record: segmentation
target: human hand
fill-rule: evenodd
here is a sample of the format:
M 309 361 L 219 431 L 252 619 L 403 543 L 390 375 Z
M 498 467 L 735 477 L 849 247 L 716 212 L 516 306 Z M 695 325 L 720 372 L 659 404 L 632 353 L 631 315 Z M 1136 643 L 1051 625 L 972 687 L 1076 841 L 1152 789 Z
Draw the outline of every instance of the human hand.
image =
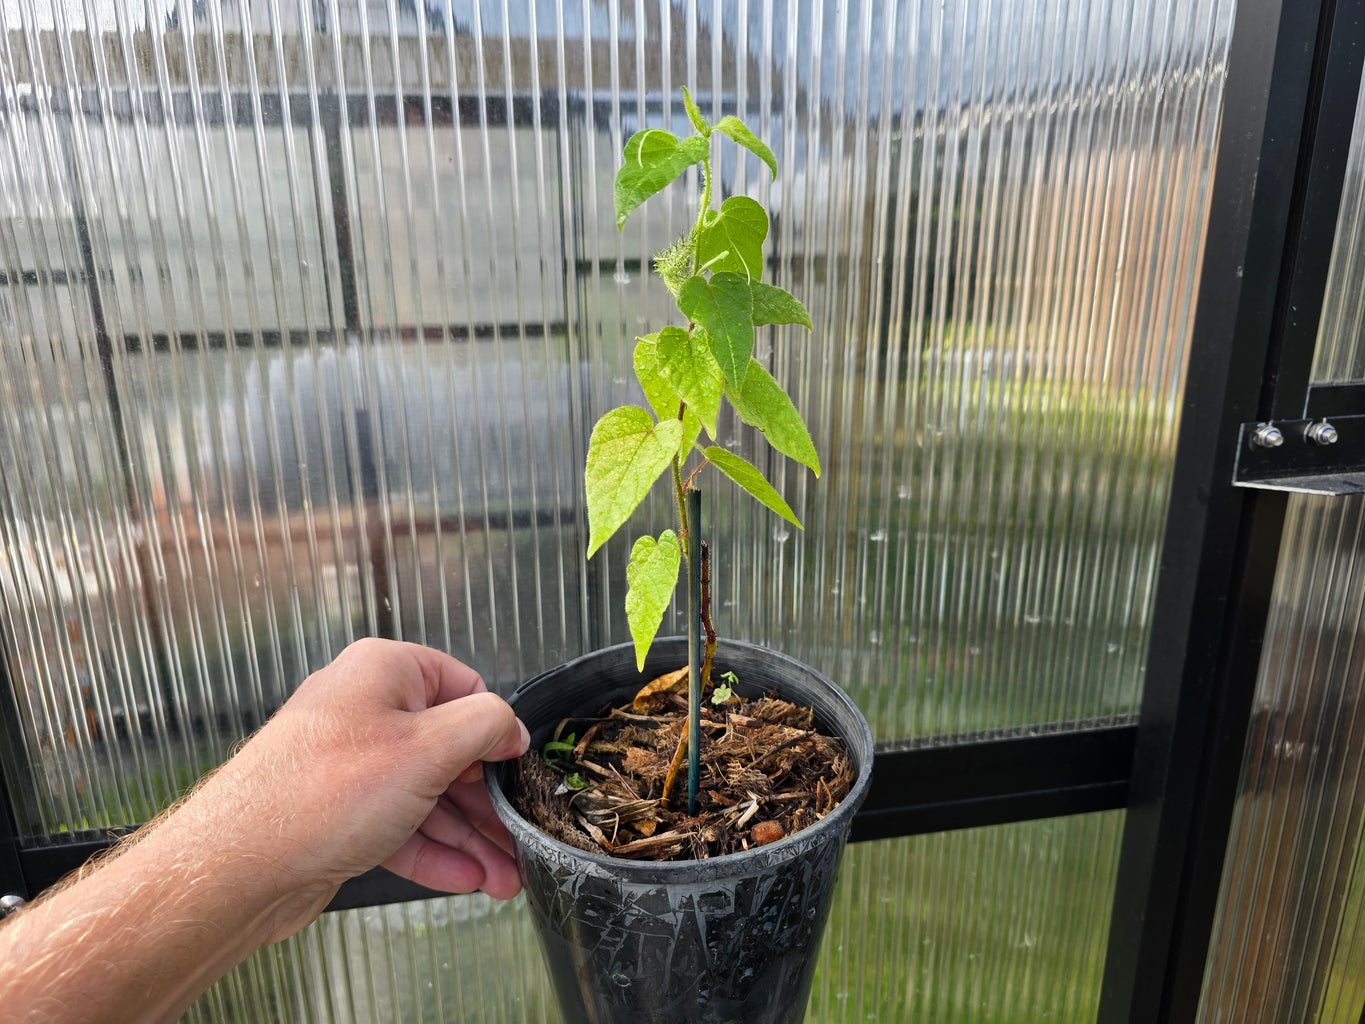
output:
M 497 898 L 511 898 L 521 889 L 508 835 L 493 813 L 482 779 L 481 762 L 514 758 L 527 750 L 527 733 L 504 700 L 488 692 L 477 673 L 446 654 L 416 645 L 367 638 L 351 645 L 328 666 L 309 677 L 278 713 L 165 823 L 167 827 L 192 828 L 199 839 L 216 835 L 233 850 L 253 858 L 279 892 L 271 942 L 286 937 L 315 918 L 344 880 L 380 864 L 429 888 L 456 892 L 483 891 Z
M 10 1019 L 91 1022 L 175 1021 L 206 986 L 263 944 L 282 940 L 316 918 L 345 879 L 380 864 L 432 888 L 511 897 L 521 888 L 506 833 L 496 821 L 481 780 L 481 761 L 515 758 L 527 748 L 527 735 L 506 702 L 487 692 L 477 673 L 441 652 L 409 644 L 367 639 L 350 646 L 331 664 L 308 678 L 273 719 L 177 807 L 21 911 L 0 928 L 0 1004 Z

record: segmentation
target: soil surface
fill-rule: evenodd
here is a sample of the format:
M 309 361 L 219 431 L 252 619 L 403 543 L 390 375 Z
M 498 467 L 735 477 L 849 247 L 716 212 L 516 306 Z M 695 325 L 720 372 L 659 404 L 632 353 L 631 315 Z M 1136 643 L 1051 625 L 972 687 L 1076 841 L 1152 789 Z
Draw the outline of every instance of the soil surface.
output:
M 721 702 L 702 700 L 701 776 L 696 816 L 688 814 L 685 757 L 667 798 L 664 785 L 686 729 L 686 668 L 651 681 L 629 705 L 604 709 L 598 717 L 567 719 L 560 724 L 551 742 L 517 761 L 514 803 L 521 814 L 548 834 L 579 849 L 629 859 L 663 861 L 707 858 L 767 844 L 813 824 L 834 809 L 846 795 L 856 777 L 843 742 L 814 730 L 812 712 L 770 694 L 754 701 L 732 696 Z

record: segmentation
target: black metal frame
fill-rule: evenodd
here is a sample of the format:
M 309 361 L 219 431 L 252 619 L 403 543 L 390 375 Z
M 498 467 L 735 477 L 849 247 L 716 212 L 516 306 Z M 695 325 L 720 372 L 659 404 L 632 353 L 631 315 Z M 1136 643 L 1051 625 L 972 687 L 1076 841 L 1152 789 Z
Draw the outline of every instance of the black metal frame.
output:
M 1194 1021 L 1197 1012 L 1283 527 L 1286 498 L 1282 492 L 1234 487 L 1233 476 L 1245 422 L 1303 416 L 1361 75 L 1361 0 L 1263 0 L 1240 5 L 1230 58 L 1220 145 L 1160 576 L 1099 1014 L 1101 1024 Z
M 854 821 L 851 841 L 863 841 L 1121 808 L 1126 804 L 1128 772 L 1136 731 L 1134 726 L 1114 726 L 1042 735 L 1018 735 L 905 747 L 885 745 L 877 749 L 871 793 Z M 0 893 L 15 893 L 26 898 L 54 884 L 127 831 L 89 835 L 63 843 L 23 843 L 12 828 L 8 836 L 0 830 Z M 377 868 L 344 884 L 328 909 L 343 909 L 426 898 L 439 894 Z
M 1295 421 L 1365 415 L 1365 388 L 1310 388 L 1308 381 L 1365 51 L 1365 0 L 1241 0 L 1232 43 L 1200 290 L 1158 587 L 1142 708 L 1137 723 L 1069 728 L 1049 735 L 938 738 L 934 744 L 878 747 L 872 793 L 852 826 L 855 842 L 1127 807 L 1099 1017 L 1102 1024 L 1192 1021 L 1196 1014 L 1284 519 L 1283 462 L 1248 454 L 1250 430 L 1260 423 Z M 34 894 L 110 843 L 104 834 L 61 843 L 23 840 L 0 763 L 0 893 Z M 345 884 L 329 910 L 424 898 L 432 893 L 378 869 Z M 345 202 L 334 198 L 335 237 L 343 264 L 344 329 L 359 328 L 358 300 Z M 342 146 L 340 103 L 320 106 L 329 166 Z M 1343 467 L 1356 444 L 1310 453 L 1308 468 L 1314 475 Z M 433 116 L 480 119 L 497 112 L 447 106 Z M 406 106 L 390 96 L 374 116 L 399 118 Z M 1260 469 L 1263 479 L 1235 482 L 1239 463 Z M 347 104 L 351 121 L 370 116 L 365 104 Z M 304 106 L 288 102 L 291 119 L 310 116 Z M 511 107 L 502 116 L 523 117 L 533 108 Z M 91 266 L 86 266 L 86 287 L 98 288 Z M 234 106 L 234 118 L 255 116 Z
M 6 784 L 5 775 L 0 765 L 0 795 L 4 796 L 0 803 L 0 895 L 15 894 L 27 899 L 35 890 L 24 869 L 21 856 L 18 825 L 9 795 L 10 790 Z M 0 676 L 4 672 L 0 666 Z

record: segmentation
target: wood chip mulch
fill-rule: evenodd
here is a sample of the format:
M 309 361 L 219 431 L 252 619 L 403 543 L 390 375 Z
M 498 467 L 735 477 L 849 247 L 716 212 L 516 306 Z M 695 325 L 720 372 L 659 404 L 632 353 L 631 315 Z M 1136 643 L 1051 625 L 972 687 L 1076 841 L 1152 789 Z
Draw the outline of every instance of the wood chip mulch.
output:
M 685 670 L 653 681 L 627 706 L 607 709 L 599 717 L 564 720 L 555 733 L 557 750 L 531 750 L 518 761 L 514 801 L 520 813 L 550 835 L 576 848 L 628 859 L 669 860 L 702 859 L 768 844 L 809 826 L 838 806 L 855 779 L 843 742 L 814 730 L 812 712 L 770 694 L 747 702 L 735 696 L 720 704 L 702 701 L 701 781 L 696 816 L 687 813 L 685 764 L 676 793 L 667 804 L 662 799 L 665 779 L 686 726 Z

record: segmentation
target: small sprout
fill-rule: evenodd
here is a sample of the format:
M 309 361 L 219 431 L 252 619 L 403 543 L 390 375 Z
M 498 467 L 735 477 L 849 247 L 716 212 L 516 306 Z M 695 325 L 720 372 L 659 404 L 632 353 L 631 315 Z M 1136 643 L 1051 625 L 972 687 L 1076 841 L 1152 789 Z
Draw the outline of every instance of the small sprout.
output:
M 572 754 L 577 736 L 571 732 L 565 740 L 552 740 L 546 743 L 543 748 L 543 756 L 547 762 L 552 763 L 569 757 Z
M 576 790 L 586 789 L 589 784 L 579 773 L 575 772 L 567 776 L 564 781 L 569 788 Z
M 735 696 L 731 686 L 738 684 L 738 676 L 732 671 L 726 671 L 721 678 L 726 681 L 715 687 L 710 701 L 717 706 L 730 700 Z

